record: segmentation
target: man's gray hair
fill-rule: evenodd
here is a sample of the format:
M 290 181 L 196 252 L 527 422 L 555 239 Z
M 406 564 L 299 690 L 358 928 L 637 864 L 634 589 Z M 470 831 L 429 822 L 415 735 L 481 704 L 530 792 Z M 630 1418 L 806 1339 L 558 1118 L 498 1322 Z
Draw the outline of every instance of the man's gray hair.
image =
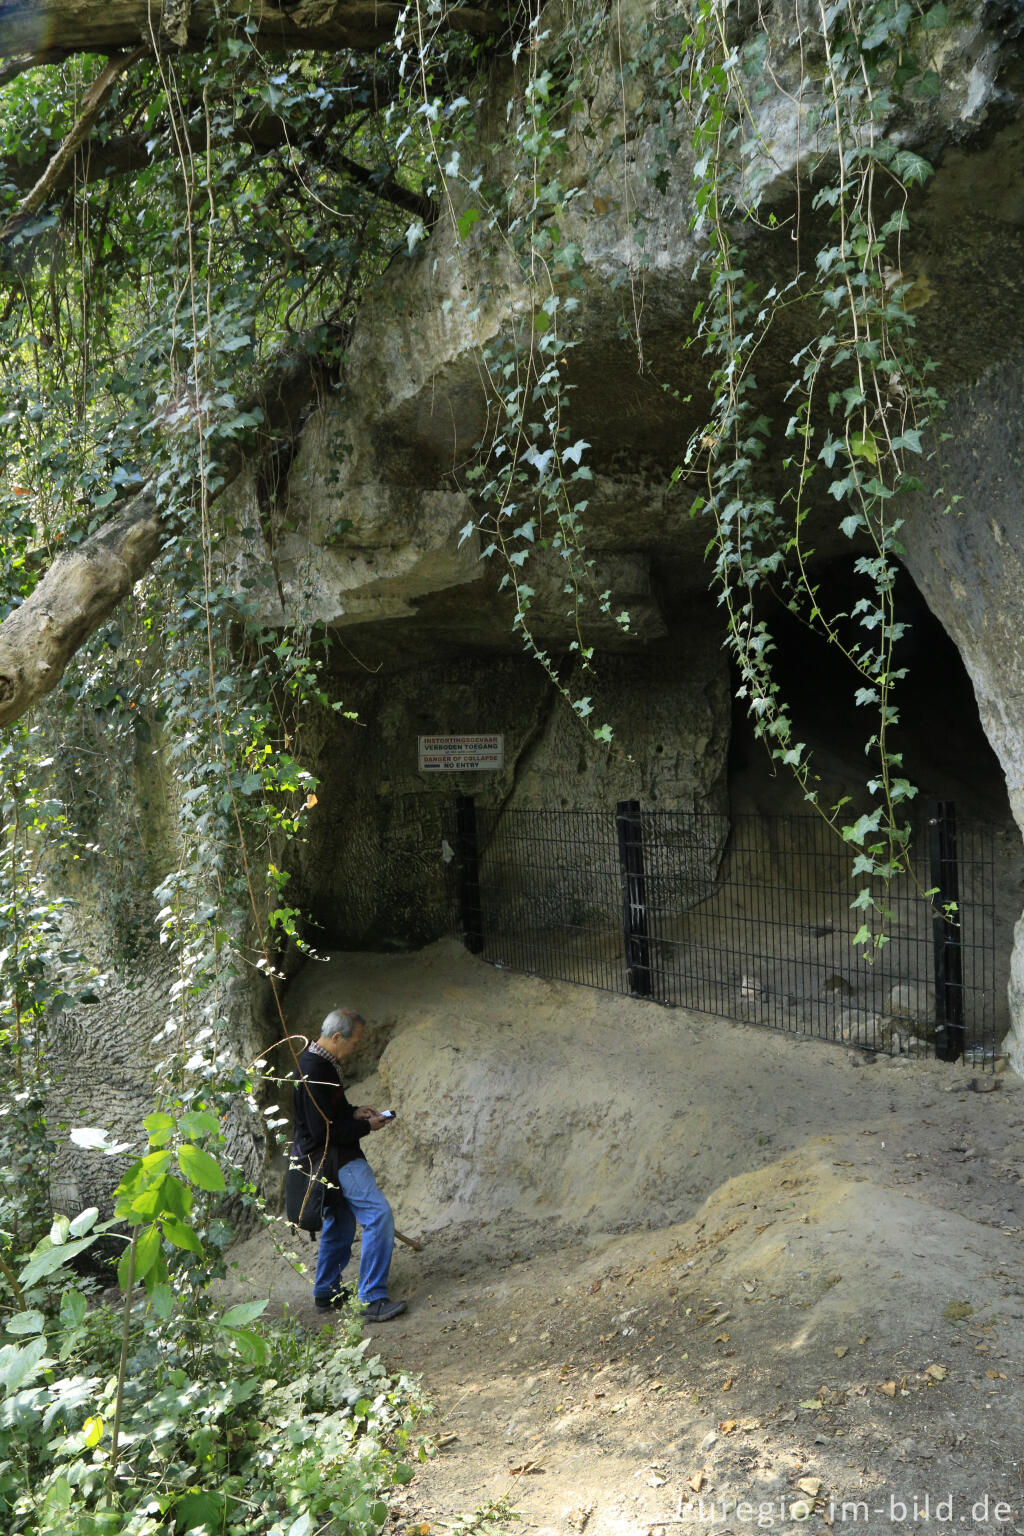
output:
M 365 1022 L 360 1014 L 354 1009 L 333 1009 L 325 1018 L 320 1029 L 320 1038 L 329 1038 L 339 1035 L 345 1039 L 350 1039 L 358 1027 Z

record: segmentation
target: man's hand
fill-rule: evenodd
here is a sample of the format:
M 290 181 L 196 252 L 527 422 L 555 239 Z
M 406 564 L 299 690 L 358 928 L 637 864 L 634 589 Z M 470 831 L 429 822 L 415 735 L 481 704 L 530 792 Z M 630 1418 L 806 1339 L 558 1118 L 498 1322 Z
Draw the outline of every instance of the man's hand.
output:
M 392 1123 L 396 1117 L 394 1115 L 384 1116 L 375 1108 L 367 1106 L 360 1106 L 353 1111 L 354 1118 L 367 1121 L 372 1131 Z

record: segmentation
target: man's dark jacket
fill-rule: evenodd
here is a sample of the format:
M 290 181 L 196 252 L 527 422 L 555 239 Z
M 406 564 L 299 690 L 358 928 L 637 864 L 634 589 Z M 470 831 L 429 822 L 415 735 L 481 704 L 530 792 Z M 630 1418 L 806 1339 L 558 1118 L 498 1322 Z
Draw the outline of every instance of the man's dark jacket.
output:
M 340 1069 L 333 1061 L 317 1054 L 307 1047 L 299 1057 L 299 1077 L 294 1084 L 294 1132 L 293 1153 L 297 1159 L 310 1160 L 312 1170 L 333 1181 L 339 1168 L 352 1160 L 363 1157 L 359 1140 L 371 1130 L 367 1121 L 355 1118 L 355 1113 L 345 1094 Z

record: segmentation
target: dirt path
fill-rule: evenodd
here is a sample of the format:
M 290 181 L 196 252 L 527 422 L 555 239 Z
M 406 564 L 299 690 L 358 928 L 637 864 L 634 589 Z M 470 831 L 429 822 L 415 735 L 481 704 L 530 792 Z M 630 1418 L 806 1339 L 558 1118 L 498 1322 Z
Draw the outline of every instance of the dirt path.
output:
M 447 998 L 444 1026 L 453 1052 L 464 1048 L 474 1008 L 489 1013 L 545 1007 L 579 1047 L 588 1082 L 607 1069 L 634 1108 L 640 1088 L 622 1065 L 602 1060 L 626 1027 L 642 1035 L 645 1072 L 661 1019 L 715 1045 L 686 1055 L 663 1199 L 639 1195 L 639 1174 L 617 1206 L 607 1185 L 629 1162 L 607 1166 L 608 1116 L 591 1132 L 592 1179 L 578 1173 L 579 1134 L 561 1151 L 574 1170 L 569 1202 L 556 1209 L 538 1173 L 519 1209 L 504 1200 L 502 1170 L 496 1161 L 489 1189 L 477 1179 L 473 1220 L 452 1169 L 436 1169 L 434 1206 L 407 1166 L 410 1211 L 403 1210 L 400 1143 L 387 1148 L 387 1179 L 404 1227 L 410 1214 L 428 1242 L 423 1255 L 397 1250 L 391 1293 L 409 1297 L 409 1315 L 373 1331 L 388 1364 L 419 1373 L 436 1410 L 428 1430 L 439 1451 L 392 1507 L 392 1528 L 446 1532 L 481 1506 L 516 1515 L 521 1532 L 621 1536 L 664 1531 L 855 1528 L 860 1532 L 1024 1531 L 1024 1199 L 1024 1085 L 1010 1073 L 984 1079 L 934 1062 L 861 1058 L 847 1051 L 616 1000 L 606 1050 L 578 990 L 492 973 L 470 961 L 459 1010 Z M 416 1101 L 415 1055 L 428 1077 L 438 1044 L 423 1021 L 418 1055 L 393 1045 L 380 1074 L 392 1100 Z M 316 1326 L 308 1295 L 253 1249 L 242 1263 L 257 1287 L 272 1286 Z M 451 992 L 450 956 L 439 979 L 418 968 L 419 1006 L 432 1018 L 430 985 Z M 469 1139 L 457 1150 L 467 1169 L 494 1157 L 476 1110 L 480 1148 Z M 701 1169 L 685 1220 L 665 1220 L 678 1207 L 685 1164 Z M 505 1080 L 492 1060 L 484 1064 L 499 1098 Z M 533 1122 L 524 1086 L 518 1128 Z M 612 1231 L 595 1211 L 621 1211 Z M 361 998 L 376 984 L 364 969 Z M 644 1188 L 652 1186 L 644 1147 Z

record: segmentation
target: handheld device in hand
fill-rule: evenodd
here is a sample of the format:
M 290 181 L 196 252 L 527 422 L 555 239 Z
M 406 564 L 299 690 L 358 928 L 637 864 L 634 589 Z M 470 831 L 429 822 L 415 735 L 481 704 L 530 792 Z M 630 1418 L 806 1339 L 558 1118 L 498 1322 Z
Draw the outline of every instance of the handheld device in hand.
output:
M 392 1110 L 384 1110 L 379 1112 L 382 1119 L 389 1120 L 396 1118 L 396 1112 Z

